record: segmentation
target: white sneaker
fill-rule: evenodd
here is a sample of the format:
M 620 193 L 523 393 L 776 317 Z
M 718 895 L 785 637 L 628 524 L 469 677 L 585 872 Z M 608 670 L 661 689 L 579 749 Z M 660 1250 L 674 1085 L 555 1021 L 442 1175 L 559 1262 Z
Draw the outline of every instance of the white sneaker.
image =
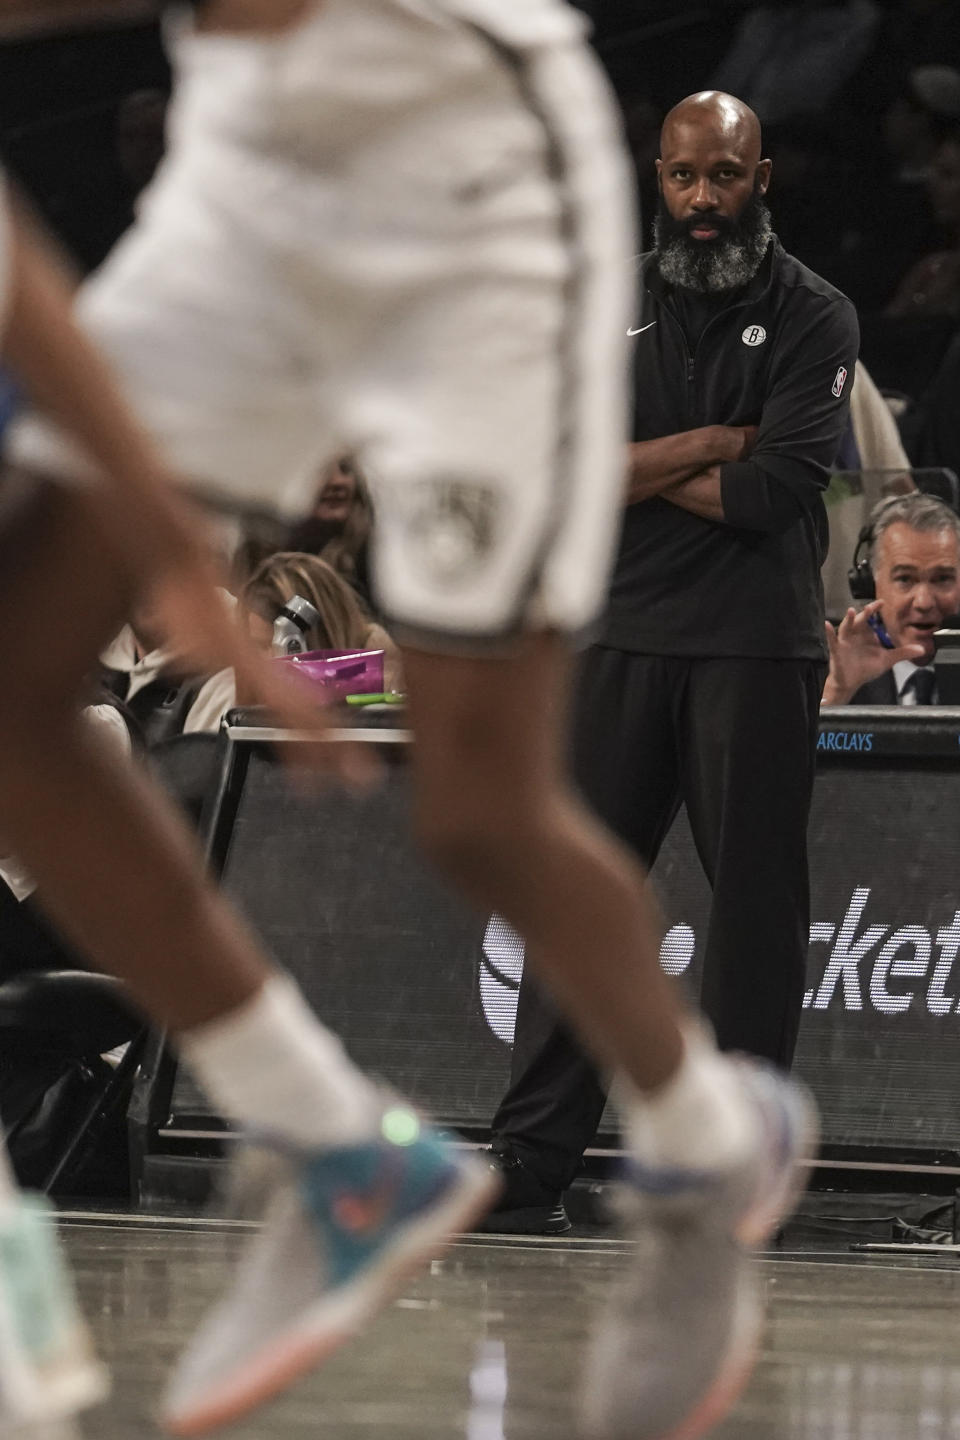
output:
M 0 1224 L 0 1433 L 17 1435 L 19 1427 L 34 1440 L 39 1440 L 40 1427 L 51 1426 L 104 1399 L 110 1389 L 106 1370 L 95 1358 L 87 1330 L 77 1307 L 72 1286 L 57 1245 L 55 1216 L 51 1206 L 39 1197 L 24 1195 Z
M 265 1224 L 250 1244 L 227 1295 L 211 1312 L 181 1359 L 170 1382 L 161 1418 L 166 1429 L 179 1436 L 197 1436 L 237 1419 L 325 1360 L 389 1303 L 405 1276 L 427 1261 L 489 1208 L 500 1186 L 490 1169 L 446 1146 L 406 1105 L 398 1103 L 385 1110 L 380 1137 L 365 1143 L 313 1151 L 275 1150 Z
M 733 1406 L 753 1371 L 763 1320 L 762 1292 L 750 1251 L 771 1237 L 802 1191 L 818 1130 L 813 1100 L 801 1084 L 760 1063 L 739 1058 L 729 1061 L 738 1068 L 746 1099 L 758 1119 L 756 1143 L 739 1163 L 727 1170 L 702 1172 L 628 1164 L 623 1187 L 627 1234 L 637 1242 L 623 1281 L 598 1328 L 589 1358 L 583 1402 L 583 1427 L 590 1440 L 694 1440 L 714 1427 Z

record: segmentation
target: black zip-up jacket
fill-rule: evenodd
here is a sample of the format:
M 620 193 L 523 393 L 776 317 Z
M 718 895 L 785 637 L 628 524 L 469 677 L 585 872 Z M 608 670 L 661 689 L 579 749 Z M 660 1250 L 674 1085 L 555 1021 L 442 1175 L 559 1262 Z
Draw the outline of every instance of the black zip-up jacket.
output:
M 826 656 L 821 568 L 827 549 L 827 521 L 822 497 L 846 425 L 859 339 L 856 311 L 846 297 L 795 259 L 774 238 L 754 279 L 707 323 L 692 354 L 653 253 L 641 258 L 641 315 L 635 322 L 635 438 L 640 442 L 711 424 L 759 426 L 755 446 L 749 460 L 720 466 L 725 524 L 704 520 L 658 497 L 627 506 L 608 608 L 597 637 L 599 643 L 633 652 L 690 657 L 732 656 L 823 660 Z

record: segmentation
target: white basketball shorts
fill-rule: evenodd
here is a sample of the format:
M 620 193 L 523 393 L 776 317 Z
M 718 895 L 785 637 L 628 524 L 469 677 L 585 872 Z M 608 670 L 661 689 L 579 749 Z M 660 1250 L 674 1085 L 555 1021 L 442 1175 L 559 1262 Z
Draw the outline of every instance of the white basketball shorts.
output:
M 79 294 L 78 317 L 115 366 L 130 402 L 190 486 L 234 509 L 300 518 L 311 505 L 320 464 L 336 453 L 351 452 L 370 476 L 377 516 L 372 569 L 378 600 L 400 633 L 455 650 L 464 642 L 489 642 L 531 626 L 576 632 L 589 625 L 602 604 L 622 500 L 628 327 L 632 313 L 632 185 L 618 139 L 614 108 L 574 10 L 559 0 L 325 0 L 292 29 L 274 37 L 200 34 L 184 27 L 171 37 L 176 80 L 167 158 L 140 203 L 137 223 Z M 80 473 L 81 463 L 49 428 L 27 419 L 13 441 L 14 459 L 57 473 Z

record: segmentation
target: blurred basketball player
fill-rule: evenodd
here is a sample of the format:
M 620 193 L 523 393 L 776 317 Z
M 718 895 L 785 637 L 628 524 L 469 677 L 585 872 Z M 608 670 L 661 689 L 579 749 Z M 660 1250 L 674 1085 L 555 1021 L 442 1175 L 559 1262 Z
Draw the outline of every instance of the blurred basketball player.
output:
M 375 592 L 393 632 L 402 639 L 414 732 L 415 823 L 423 848 L 473 902 L 511 921 L 596 1056 L 620 1073 L 638 1222 L 647 1234 L 628 1293 L 598 1337 L 586 1419 L 597 1433 L 647 1438 L 699 1433 L 727 1408 L 749 1368 L 760 1310 L 745 1251 L 778 1221 L 811 1123 L 805 1098 L 786 1081 L 724 1059 L 688 1019 L 658 965 L 659 931 L 639 871 L 581 807 L 563 773 L 566 696 L 572 643 L 601 607 L 621 497 L 631 233 L 623 197 L 630 193 L 607 98 L 572 9 L 544 0 L 210 0 L 172 39 L 176 79 L 169 155 L 143 199 L 139 223 L 78 298 L 79 323 L 114 363 L 127 397 L 175 471 L 210 501 L 290 519 L 306 511 L 320 458 L 348 451 L 376 477 Z M 28 522 L 6 528 L 0 651 L 10 689 L 34 685 L 39 669 L 14 621 L 39 594 L 52 607 L 68 592 L 77 610 L 71 667 L 45 679 L 39 737 L 17 707 L 0 721 L 0 808 L 18 819 L 7 828 L 62 924 L 174 1031 L 186 1058 L 225 1115 L 270 1137 L 287 1162 L 266 1229 L 254 1240 L 235 1287 L 187 1352 L 167 1396 L 166 1421 L 176 1433 L 197 1433 L 243 1412 L 329 1351 L 382 1302 L 396 1276 L 485 1200 L 479 1180 L 443 1153 L 405 1107 L 386 1105 L 264 959 L 232 913 L 199 879 L 199 861 L 157 801 L 98 769 L 78 740 L 71 710 L 77 678 L 130 605 L 130 569 L 97 553 L 85 518 L 102 472 L 58 429 L 29 421 L 14 442 L 19 463 L 55 480 L 36 492 Z M 82 839 L 82 856 L 65 857 L 49 842 L 52 822 Z

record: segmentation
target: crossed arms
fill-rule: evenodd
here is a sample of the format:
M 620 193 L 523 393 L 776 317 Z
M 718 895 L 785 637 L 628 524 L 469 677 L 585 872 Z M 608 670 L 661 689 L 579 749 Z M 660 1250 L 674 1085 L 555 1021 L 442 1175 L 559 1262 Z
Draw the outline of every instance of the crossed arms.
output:
M 778 344 L 771 355 L 759 425 L 712 425 L 638 442 L 630 446 L 626 504 L 633 504 L 657 496 L 708 521 L 759 533 L 783 533 L 814 506 L 828 482 L 848 416 L 850 386 L 842 383 L 854 370 L 860 337 L 854 310 L 847 300 L 803 293 L 801 306 L 793 308 L 788 341 Z
M 722 523 L 725 519 L 721 490 L 720 464 L 745 460 L 750 454 L 757 432 L 754 426 L 729 426 L 717 424 L 631 444 L 628 453 L 627 505 L 658 496 L 705 519 Z

